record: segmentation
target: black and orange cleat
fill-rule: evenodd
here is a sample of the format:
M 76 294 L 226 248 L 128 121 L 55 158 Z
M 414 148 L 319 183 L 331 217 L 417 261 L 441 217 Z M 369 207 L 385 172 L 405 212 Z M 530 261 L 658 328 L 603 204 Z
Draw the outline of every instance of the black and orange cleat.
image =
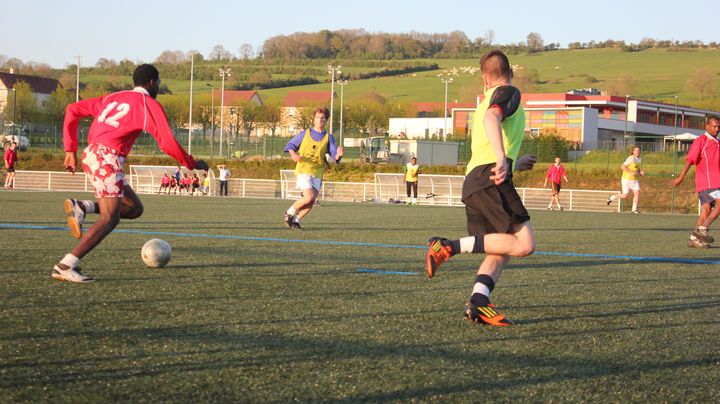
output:
M 453 254 L 451 243 L 445 238 L 437 237 L 433 237 L 428 240 L 429 249 L 426 254 L 426 269 L 428 278 L 432 278 L 441 264 L 450 259 Z
M 508 319 L 505 315 L 495 310 L 495 306 L 493 304 L 489 304 L 486 306 L 477 306 L 468 301 L 463 314 L 466 320 L 478 323 L 496 326 L 508 326 L 513 325 L 512 321 Z

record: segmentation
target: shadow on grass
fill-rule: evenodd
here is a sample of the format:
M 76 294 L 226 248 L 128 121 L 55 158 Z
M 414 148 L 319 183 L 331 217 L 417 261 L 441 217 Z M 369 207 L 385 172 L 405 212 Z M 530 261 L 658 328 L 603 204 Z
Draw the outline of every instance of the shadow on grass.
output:
M 370 383 L 373 376 L 360 374 L 353 364 L 371 361 L 374 372 L 393 363 L 421 362 L 425 367 L 436 363 L 435 369 L 446 372 L 461 369 L 466 371 L 449 379 L 430 375 L 428 380 L 419 379 L 415 371 L 388 373 L 390 380 L 376 380 L 372 392 L 325 393 L 324 399 L 339 402 L 410 400 L 436 399 L 440 396 L 490 392 L 610 377 L 631 378 L 658 371 L 666 373 L 684 369 L 715 366 L 717 358 L 690 358 L 667 360 L 650 357 L 643 361 L 619 360 L 615 357 L 605 359 L 597 357 L 556 357 L 540 352 L 509 352 L 481 346 L 471 350 L 453 349 L 441 345 L 382 343 L 339 338 L 322 338 L 272 333 L 246 333 L 227 330 L 235 324 L 209 324 L 200 326 L 129 328 L 87 332 L 82 334 L 58 332 L 53 338 L 82 337 L 97 340 L 112 339 L 130 344 L 135 342 L 166 347 L 173 344 L 190 345 L 198 348 L 169 352 L 148 351 L 126 355 L 94 353 L 93 357 L 78 359 L 4 362 L 0 367 L 4 376 L 0 384 L 5 389 L 37 387 L 56 389 L 71 388 L 68 384 L 82 382 L 103 386 L 101 394 L 112 395 L 112 388 L 103 387 L 109 379 L 116 386 L 123 386 L 125 380 L 169 377 L 204 372 L 215 374 L 254 373 L 251 377 L 284 379 L 295 371 L 294 364 L 316 364 L 326 370 L 318 370 L 319 375 L 333 370 L 339 375 L 353 375 L 355 382 Z M 314 389 L 290 385 L 288 389 L 276 386 L 255 394 L 266 399 L 283 400 L 291 399 L 303 401 L 317 399 Z M 237 395 L 245 389 L 242 384 L 228 386 L 215 384 L 204 387 L 219 394 L 232 394 L 227 390 L 232 387 Z M 136 390 L 124 393 L 149 399 L 155 395 L 150 384 L 138 384 Z M 482 381 L 487 373 L 496 375 L 489 381 Z M 177 389 L 187 389 L 193 386 L 181 385 Z

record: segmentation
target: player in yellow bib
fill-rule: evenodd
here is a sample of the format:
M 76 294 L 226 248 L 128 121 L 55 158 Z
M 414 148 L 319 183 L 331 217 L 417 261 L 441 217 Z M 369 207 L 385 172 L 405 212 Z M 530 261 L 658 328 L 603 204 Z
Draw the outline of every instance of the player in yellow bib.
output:
M 329 114 L 329 109 L 322 107 L 317 107 L 313 113 L 313 127 L 305 130 L 294 137 L 287 143 L 285 150 L 296 164 L 295 171 L 296 179 L 296 188 L 302 191 L 302 197 L 293 203 L 284 215 L 285 224 L 290 228 L 301 229 L 300 220 L 312 210 L 322 185 L 322 181 L 327 165 L 340 162 L 344 152 L 343 147 L 337 147 L 333 136 L 325 131 L 325 127 Z
M 530 170 L 537 160 L 535 156 L 518 156 L 524 136 L 525 120 L 520 91 L 511 84 L 512 72 L 508 59 L 501 51 L 495 50 L 484 55 L 480 61 L 485 90 L 484 98 L 473 115 L 472 130 L 472 155 L 468 164 L 462 191 L 462 200 L 465 206 L 469 236 L 452 240 L 440 237 L 431 237 L 426 255 L 426 268 L 428 277 L 432 278 L 441 264 L 460 253 L 484 253 L 485 257 L 478 269 L 470 298 L 465 307 L 464 316 L 469 321 L 496 326 L 507 326 L 513 323 L 490 303 L 490 295 L 505 266 L 512 257 L 522 257 L 532 254 L 535 249 L 535 239 L 531 229 L 530 218 L 512 182 L 512 170 Z
M 640 156 L 641 150 L 639 146 L 634 146 L 632 150 L 632 154 L 625 160 L 621 167 L 622 172 L 621 185 L 621 192 L 619 193 L 613 194 L 608 197 L 607 204 L 610 205 L 615 199 L 626 199 L 632 189 L 634 195 L 631 213 L 639 215 L 638 204 L 640 193 L 640 188 L 639 177 L 644 176 L 645 172 L 641 168 L 642 161 Z
M 417 163 L 417 157 L 412 157 L 410 162 L 404 165 L 405 178 L 407 197 L 410 204 L 417 204 L 418 180 L 418 176 L 420 173 L 420 167 Z M 411 197 L 411 191 L 413 196 Z

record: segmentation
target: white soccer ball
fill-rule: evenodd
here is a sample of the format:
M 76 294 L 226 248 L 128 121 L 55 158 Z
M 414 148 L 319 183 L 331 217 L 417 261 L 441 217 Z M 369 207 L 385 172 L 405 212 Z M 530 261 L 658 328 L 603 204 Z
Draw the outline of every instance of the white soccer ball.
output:
M 148 267 L 155 268 L 162 268 L 170 261 L 171 255 L 171 247 L 167 242 L 161 239 L 156 238 L 148 241 L 143 245 L 141 252 L 141 257 L 143 261 Z

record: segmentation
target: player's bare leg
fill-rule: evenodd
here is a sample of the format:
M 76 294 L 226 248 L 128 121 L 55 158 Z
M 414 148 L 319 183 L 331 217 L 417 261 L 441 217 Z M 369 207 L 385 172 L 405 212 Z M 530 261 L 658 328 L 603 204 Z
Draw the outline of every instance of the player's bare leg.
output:
M 98 199 L 99 211 L 99 217 L 71 252 L 71 254 L 80 259 L 97 246 L 117 225 L 121 218 L 126 219 L 135 219 L 141 216 L 144 208 L 141 201 L 132 189 L 127 184 L 124 188 L 124 198 L 119 198 L 115 197 Z

